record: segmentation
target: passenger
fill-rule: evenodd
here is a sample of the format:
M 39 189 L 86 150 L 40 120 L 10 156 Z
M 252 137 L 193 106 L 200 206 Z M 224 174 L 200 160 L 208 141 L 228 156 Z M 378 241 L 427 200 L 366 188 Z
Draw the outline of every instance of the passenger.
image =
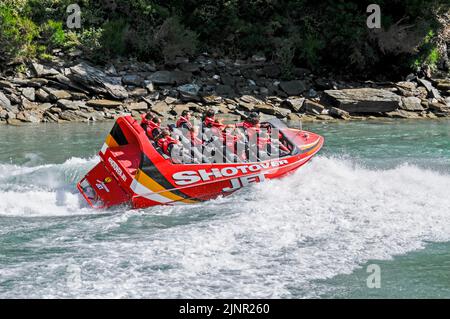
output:
M 158 117 L 154 116 L 150 119 L 152 120 L 147 120 L 145 130 L 147 135 L 149 139 L 154 140 L 156 136 L 160 134 L 161 132 L 161 127 L 160 129 L 161 121 Z
M 149 113 L 143 114 L 141 116 L 141 122 L 140 124 L 143 129 L 146 130 L 148 125 L 148 122 L 152 120 L 151 119 L 155 117 L 155 115 L 151 112 L 147 112 Z
M 227 126 L 222 123 L 219 120 L 215 119 L 215 116 L 216 112 L 212 109 L 208 109 L 205 114 L 203 120 L 203 127 L 206 128 L 216 128 L 220 130 L 220 131 L 224 130 Z
M 290 151 L 279 139 L 275 139 L 271 138 L 267 132 L 264 130 L 259 133 L 257 144 L 257 156 L 259 160 L 263 161 L 275 156 L 278 157 L 282 157 L 288 155 Z
M 163 129 L 159 135 L 157 136 L 155 140 L 165 155 L 171 156 L 171 152 L 173 147 L 180 144 L 180 142 L 176 139 L 172 137 L 169 130 L 167 129 Z
M 183 110 L 181 114 L 181 116 L 176 123 L 176 126 L 177 128 L 186 129 L 190 131 L 194 130 L 193 129 L 193 126 L 190 121 L 191 117 L 191 112 L 188 110 Z

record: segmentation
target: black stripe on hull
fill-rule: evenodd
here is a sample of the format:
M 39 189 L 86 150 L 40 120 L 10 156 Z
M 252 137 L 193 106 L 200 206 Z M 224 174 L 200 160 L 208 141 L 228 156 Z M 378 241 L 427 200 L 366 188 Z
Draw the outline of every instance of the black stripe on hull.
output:
M 145 153 L 142 153 L 141 165 L 140 169 L 151 178 L 166 189 L 172 193 L 185 199 L 190 199 L 200 201 L 204 201 L 197 198 L 191 197 L 176 189 L 162 174 Z
M 116 122 L 110 133 L 110 134 L 118 144 L 119 145 L 125 145 L 129 144 L 122 130 L 118 124 Z

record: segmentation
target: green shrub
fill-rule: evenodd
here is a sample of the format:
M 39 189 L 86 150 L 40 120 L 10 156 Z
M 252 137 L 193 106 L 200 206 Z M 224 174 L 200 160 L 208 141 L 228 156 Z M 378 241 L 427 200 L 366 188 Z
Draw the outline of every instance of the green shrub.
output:
M 24 59 L 33 56 L 36 51 L 34 41 L 38 34 L 38 28 L 32 21 L 25 17 L 21 17 L 17 11 L 5 4 L 0 4 L 0 57 L 5 60 L 16 59 Z

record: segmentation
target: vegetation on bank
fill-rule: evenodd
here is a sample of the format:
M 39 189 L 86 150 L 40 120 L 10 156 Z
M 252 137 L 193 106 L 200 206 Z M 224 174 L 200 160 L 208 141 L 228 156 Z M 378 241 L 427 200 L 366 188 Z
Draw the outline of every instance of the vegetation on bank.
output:
M 81 7 L 81 29 L 70 29 L 66 28 L 67 8 L 74 0 L 2 0 L 0 4 L 0 64 L 12 61 L 23 61 L 29 58 L 50 59 L 56 50 L 70 51 L 81 50 L 84 57 L 96 63 L 103 63 L 117 56 L 134 57 L 143 61 L 169 62 L 177 56 L 187 56 L 206 51 L 220 55 L 245 58 L 258 53 L 280 64 L 284 71 L 284 76 L 288 78 L 293 66 L 307 67 L 316 72 L 328 71 L 371 76 L 378 74 L 401 74 L 425 65 L 435 69 L 446 54 L 443 43 L 449 40 L 442 36 L 448 26 L 449 4 L 444 0 L 380 0 L 382 29 L 369 29 L 366 25 L 368 14 L 365 9 L 373 0 L 355 1 L 326 0 L 322 1 L 304 0 L 184 0 L 163 1 L 159 0 L 80 0 L 76 1 Z

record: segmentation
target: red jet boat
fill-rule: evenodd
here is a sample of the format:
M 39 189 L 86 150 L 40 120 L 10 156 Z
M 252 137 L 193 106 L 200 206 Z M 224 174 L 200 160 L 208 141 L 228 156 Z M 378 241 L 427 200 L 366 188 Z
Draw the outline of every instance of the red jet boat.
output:
M 79 190 L 90 206 L 94 208 L 107 208 L 118 205 L 128 205 L 134 208 L 141 208 L 158 205 L 183 205 L 196 203 L 215 198 L 221 195 L 226 196 L 243 187 L 269 179 L 278 178 L 292 172 L 309 161 L 321 148 L 324 142 L 324 138 L 314 133 L 283 127 L 277 127 L 284 142 L 289 144 L 290 154 L 278 158 L 255 162 L 184 164 L 174 163 L 171 158 L 163 154 L 153 141 L 149 139 L 138 121 L 130 116 L 118 118 L 99 153 L 100 161 L 77 185 Z M 273 127 L 278 124 L 267 122 Z

